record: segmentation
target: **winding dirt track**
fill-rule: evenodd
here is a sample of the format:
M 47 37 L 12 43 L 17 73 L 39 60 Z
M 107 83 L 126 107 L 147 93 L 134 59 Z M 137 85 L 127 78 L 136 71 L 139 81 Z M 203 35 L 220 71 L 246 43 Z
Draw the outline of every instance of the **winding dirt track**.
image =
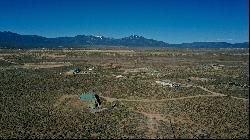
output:
M 157 99 L 147 99 L 135 100 L 127 99 L 119 98 L 121 99 L 108 97 L 103 96 L 99 96 L 105 99 L 110 102 L 116 101 L 120 101 L 135 102 L 162 102 L 172 100 L 176 100 L 189 99 L 201 97 L 219 97 L 228 96 L 220 93 L 219 93 L 211 91 L 206 88 L 199 86 L 194 86 L 197 87 L 207 92 L 212 93 L 208 95 L 199 95 L 184 97 L 173 98 L 163 99 L 155 100 Z M 230 96 L 233 98 L 238 99 L 245 101 L 249 101 L 249 99 L 248 99 L 237 97 Z

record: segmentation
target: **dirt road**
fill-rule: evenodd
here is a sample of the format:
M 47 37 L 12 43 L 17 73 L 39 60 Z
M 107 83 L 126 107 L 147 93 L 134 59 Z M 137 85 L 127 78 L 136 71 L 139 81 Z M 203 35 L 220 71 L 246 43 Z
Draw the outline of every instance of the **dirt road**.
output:
M 189 99 L 201 97 L 216 97 L 221 96 L 219 97 L 228 96 L 220 93 L 219 93 L 211 91 L 206 88 L 199 86 L 194 86 L 197 87 L 207 92 L 208 92 L 212 94 L 204 95 L 199 95 L 184 97 L 173 98 L 163 99 L 147 99 L 135 100 L 127 99 L 119 98 L 121 99 L 108 97 L 103 96 L 99 96 L 105 99 L 110 102 L 116 101 L 120 101 L 135 102 L 162 102 L 172 100 L 176 100 Z M 249 101 L 249 99 L 248 99 L 237 97 L 230 96 L 233 98 L 238 99 L 245 101 Z

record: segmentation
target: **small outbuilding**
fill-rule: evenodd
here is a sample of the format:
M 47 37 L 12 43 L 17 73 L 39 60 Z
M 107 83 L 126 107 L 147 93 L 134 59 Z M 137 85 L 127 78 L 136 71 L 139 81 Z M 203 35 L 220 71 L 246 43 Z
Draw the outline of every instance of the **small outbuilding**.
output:
M 74 73 L 73 74 L 81 73 L 79 72 L 81 71 L 80 68 L 76 68 L 70 71 Z
M 73 69 L 63 74 L 67 77 L 68 76 L 72 76 L 76 74 L 80 73 L 81 70 L 78 68 L 74 68 L 76 69 Z

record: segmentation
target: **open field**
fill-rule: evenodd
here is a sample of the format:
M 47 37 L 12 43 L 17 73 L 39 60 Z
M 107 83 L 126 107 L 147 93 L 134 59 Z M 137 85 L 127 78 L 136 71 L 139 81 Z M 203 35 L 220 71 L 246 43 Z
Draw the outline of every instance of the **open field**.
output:
M 224 138 L 249 138 L 249 49 L 170 49 L 150 50 L 144 49 L 102 50 L 98 49 L 88 50 L 70 50 L 13 50 L 1 49 L 0 54 L 0 112 L 1 116 L 0 125 L 0 138 L 126 138 Z M 87 105 L 79 100 L 79 95 L 89 91 L 95 91 L 100 97 L 102 107 L 109 107 L 116 103 L 115 108 L 95 113 L 89 112 Z M 77 67 L 82 71 L 72 76 L 65 77 L 64 73 Z

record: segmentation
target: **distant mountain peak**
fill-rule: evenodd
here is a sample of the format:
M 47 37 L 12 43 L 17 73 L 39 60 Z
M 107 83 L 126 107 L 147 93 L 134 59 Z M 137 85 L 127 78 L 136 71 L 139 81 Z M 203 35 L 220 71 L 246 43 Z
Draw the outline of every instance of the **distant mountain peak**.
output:
M 132 35 L 123 38 L 117 39 L 106 37 L 99 35 L 94 36 L 92 35 L 77 35 L 74 37 L 64 37 L 48 38 L 40 36 L 34 35 L 22 35 L 8 31 L 5 31 L 1 32 L 0 30 L 0 48 L 45 48 L 43 47 L 51 48 L 60 46 L 69 47 L 79 47 L 91 45 L 92 46 L 99 45 L 112 46 L 116 46 L 139 47 L 166 47 L 189 48 L 249 48 L 249 42 L 230 44 L 232 43 L 222 42 L 195 42 L 191 43 L 173 44 L 169 44 L 165 42 L 152 39 L 148 39 L 142 36 L 136 35 Z
M 132 35 L 129 37 L 132 37 L 137 38 L 141 36 L 137 35 Z
M 134 38 L 132 39 L 137 38 L 145 38 L 143 36 L 135 35 L 130 35 L 129 38 Z
M 103 37 L 104 36 L 96 35 L 95 37 L 102 39 Z

